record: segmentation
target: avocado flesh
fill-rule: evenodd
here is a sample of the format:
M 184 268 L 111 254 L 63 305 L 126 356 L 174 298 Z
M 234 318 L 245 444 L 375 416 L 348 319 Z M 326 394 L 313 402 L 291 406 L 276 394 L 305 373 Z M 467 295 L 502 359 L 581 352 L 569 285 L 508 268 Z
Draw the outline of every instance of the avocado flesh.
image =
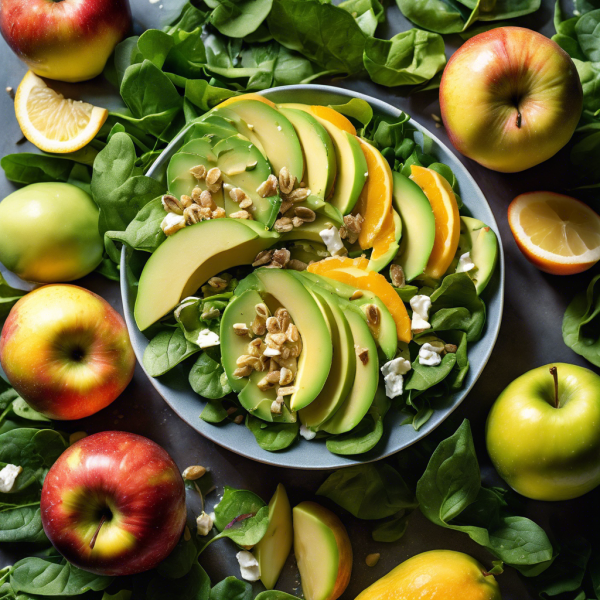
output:
M 488 284 L 494 272 L 498 256 L 498 245 L 496 235 L 492 229 L 479 220 L 471 217 L 461 216 L 461 232 L 459 240 L 459 247 L 457 253 L 458 257 L 466 252 L 470 252 L 471 258 L 477 268 L 466 273 L 474 280 L 476 288 L 477 294 L 480 295 Z
M 397 254 L 399 249 L 399 244 L 402 234 L 402 222 L 397 212 L 392 208 L 392 217 L 394 222 L 395 236 L 395 241 L 391 243 L 385 253 L 375 258 L 371 257 L 367 268 L 368 270 L 380 272 L 392 261 Z
M 344 312 L 351 329 L 353 340 L 353 346 L 356 354 L 363 349 L 368 350 L 368 359 L 365 365 L 357 355 L 356 360 L 355 377 L 350 391 L 339 408 L 319 429 L 332 434 L 340 434 L 351 430 L 357 425 L 367 413 L 375 397 L 379 381 L 379 363 L 376 345 L 370 330 L 365 320 L 358 314 L 351 310 Z
M 323 199 L 328 198 L 334 186 L 337 170 L 335 149 L 329 135 L 323 126 L 309 113 L 295 109 L 280 108 L 279 110 L 293 125 L 297 133 L 304 152 L 305 166 L 304 181 L 313 194 Z
M 217 108 L 212 112 L 229 119 L 239 132 L 264 151 L 264 155 L 272 165 L 274 173 L 278 176 L 282 167 L 287 167 L 291 175 L 297 178 L 298 183 L 303 180 L 304 170 L 304 161 L 301 144 L 295 129 L 288 119 L 277 110 L 266 104 L 255 100 L 242 100 L 230 104 L 223 108 Z
M 293 412 L 303 408 L 312 402 L 320 393 L 327 379 L 331 367 L 333 350 L 328 325 L 318 305 L 307 289 L 289 271 L 265 268 L 260 268 L 244 279 L 235 291 L 236 296 L 250 289 L 256 290 L 272 312 L 281 305 L 288 310 L 292 321 L 298 329 L 302 340 L 302 350 L 298 359 L 296 377 L 292 385 L 298 389 L 293 395 L 285 397 L 285 401 Z M 255 384 L 265 373 L 253 373 L 250 379 L 251 386 L 246 386 L 240 395 L 240 401 L 254 390 L 263 398 L 271 392 L 275 401 L 275 390 L 260 392 Z M 261 416 L 254 412 L 255 416 Z
M 366 322 L 366 316 L 363 308 L 370 304 L 374 304 L 379 308 L 381 316 L 381 323 L 378 331 L 374 332 L 376 342 L 388 360 L 394 359 L 396 352 L 398 343 L 396 325 L 394 320 L 384 303 L 373 292 L 366 290 L 358 290 L 352 286 L 337 281 L 329 278 L 304 271 L 299 273 L 299 275 L 317 284 L 326 290 L 333 292 L 343 299 L 348 300 L 358 291 L 362 293 L 361 297 L 350 301 L 350 305 L 359 308 Z
M 319 233 L 324 230 L 329 229 L 332 225 L 337 226 L 337 225 L 332 219 L 327 216 L 317 213 L 314 222 L 305 222 L 299 227 L 295 227 L 291 231 L 280 234 L 283 241 L 304 240 L 317 243 L 324 243 Z
M 293 538 L 292 511 L 284 486 L 280 483 L 269 503 L 269 523 L 266 533 L 254 548 L 253 552 L 259 564 L 260 578 L 267 591 L 274 588 L 292 548 Z
M 324 303 L 326 314 L 330 324 L 332 345 L 334 349 L 330 373 L 321 392 L 313 402 L 299 412 L 300 419 L 307 427 L 315 429 L 336 412 L 349 393 L 353 383 L 356 366 L 356 360 L 351 329 L 335 295 L 304 279 L 303 283 L 313 294 L 319 296 Z
M 336 156 L 337 172 L 334 190 L 329 200 L 344 215 L 349 214 L 354 207 L 366 182 L 368 174 L 367 162 L 356 136 L 340 129 L 331 123 L 315 115 L 309 105 L 290 103 L 292 104 L 281 104 L 278 108 L 300 110 L 307 112 L 323 126 L 329 135 L 333 143 Z
M 235 135 L 221 140 L 207 137 L 190 141 L 177 153 L 171 159 L 167 173 L 170 192 L 179 198 L 184 194 L 190 195 L 195 187 L 206 189 L 206 181 L 199 181 L 190 173 L 190 169 L 201 164 L 205 166 L 207 171 L 214 167 L 221 169 L 223 185 L 241 188 L 253 202 L 251 212 L 254 219 L 263 223 L 267 228 L 271 228 L 277 217 L 281 201 L 278 196 L 262 198 L 256 190 L 271 174 L 270 166 L 258 148 L 242 137 Z M 214 195 L 215 204 L 225 208 L 227 215 L 239 211 L 239 205 L 231 200 L 227 191 L 222 189 Z
M 218 116 L 219 115 L 215 115 L 211 118 L 194 122 L 190 124 L 184 136 L 184 143 L 196 138 L 201 138 L 207 135 L 217 135 L 222 139 L 231 135 L 237 135 L 237 128 L 228 120 Z
M 205 221 L 184 228 L 166 239 L 149 258 L 140 277 L 134 311 L 134 315 L 138 328 L 142 331 L 173 310 L 182 299 L 193 294 L 213 276 L 232 267 L 252 263 L 259 252 L 273 245 L 279 237 L 277 233 L 265 231 L 262 224 L 225 218 Z
M 433 248 L 435 237 L 435 220 L 431 206 L 426 196 L 417 184 L 400 173 L 393 172 L 393 194 L 392 198 L 393 206 L 400 216 L 403 226 L 402 242 L 394 262 L 402 267 L 407 282 L 423 274 Z

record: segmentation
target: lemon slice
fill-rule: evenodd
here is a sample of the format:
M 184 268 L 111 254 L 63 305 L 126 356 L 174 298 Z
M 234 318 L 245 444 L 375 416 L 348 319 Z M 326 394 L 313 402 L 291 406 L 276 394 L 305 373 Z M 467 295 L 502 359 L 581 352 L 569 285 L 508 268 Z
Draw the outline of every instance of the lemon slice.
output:
M 108 111 L 85 102 L 67 99 L 61 94 L 48 87 L 44 81 L 29 70 L 19 85 L 15 98 L 15 111 L 17 120 L 25 137 L 43 151 L 55 153 L 69 153 L 81 149 L 93 139 L 107 119 Z
M 518 246 L 528 260 L 540 269 L 551 274 L 564 275 L 578 273 L 588 269 L 600 260 L 600 216 L 584 203 L 574 198 L 551 192 L 531 192 L 516 197 L 509 206 L 508 213 L 509 224 Z

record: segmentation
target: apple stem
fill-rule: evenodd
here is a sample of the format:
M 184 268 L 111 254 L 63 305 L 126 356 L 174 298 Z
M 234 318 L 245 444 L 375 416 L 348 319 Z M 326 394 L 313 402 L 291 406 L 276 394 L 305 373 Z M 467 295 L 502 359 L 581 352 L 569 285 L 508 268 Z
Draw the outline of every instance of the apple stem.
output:
M 557 368 L 556 366 L 552 366 L 549 370 L 554 379 L 554 383 L 555 403 L 555 407 L 556 409 L 560 408 L 560 404 L 558 386 L 558 381 Z
M 90 542 L 89 546 L 92 551 L 94 547 L 101 529 L 107 519 L 106 515 L 103 515 L 93 536 Z
M 519 129 L 521 127 L 522 117 L 522 116 L 519 110 L 517 108 L 517 115 L 516 124 Z

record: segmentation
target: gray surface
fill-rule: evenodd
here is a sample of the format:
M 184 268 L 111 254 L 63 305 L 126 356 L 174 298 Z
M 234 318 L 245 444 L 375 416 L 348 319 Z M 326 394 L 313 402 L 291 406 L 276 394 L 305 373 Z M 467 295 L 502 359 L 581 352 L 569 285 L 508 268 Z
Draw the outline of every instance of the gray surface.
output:
M 598 266 L 586 274 L 564 278 L 543 274 L 525 261 L 515 244 L 507 224 L 506 211 L 509 202 L 519 193 L 542 189 L 566 192 L 569 186 L 568 153 L 564 150 L 547 163 L 521 174 L 505 175 L 492 172 L 461 158 L 485 194 L 496 218 L 504 245 L 506 262 L 505 312 L 499 339 L 490 361 L 469 396 L 455 413 L 455 417 L 468 417 L 471 421 L 484 477 L 489 482 L 498 482 L 489 464 L 483 442 L 483 428 L 490 405 L 508 383 L 527 370 L 551 362 L 561 361 L 591 366 L 563 345 L 560 329 L 563 312 L 574 293 L 584 289 L 591 276 L 599 272 Z M 126 430 L 148 436 L 166 448 L 182 469 L 191 464 L 202 464 L 210 467 L 218 486 L 228 485 L 252 489 L 267 500 L 279 480 L 285 484 L 294 503 L 311 497 L 327 474 L 270 467 L 240 457 L 212 443 L 181 421 L 167 406 L 138 367 L 133 382 L 113 405 L 91 418 L 67 425 L 70 431 L 82 429 L 90 433 L 108 429 Z M 467 551 L 489 564 L 490 556 L 459 533 L 443 530 L 429 523 L 417 513 L 411 518 L 406 536 L 398 544 L 377 544 L 370 539 L 370 526 L 345 514 L 340 515 L 349 530 L 355 557 L 352 581 L 342 600 L 351 600 L 365 587 L 401 561 L 419 552 L 436 548 L 445 548 Z M 576 530 L 587 533 L 597 529 L 600 494 L 597 490 L 578 500 L 560 503 L 525 502 L 524 513 L 546 527 L 551 521 L 555 528 L 569 532 Z M 435 131 L 432 113 L 440 114 L 437 93 L 432 91 L 404 99 L 396 92 L 365 81 L 342 80 L 335 83 L 385 100 L 406 111 L 428 128 Z M 212 546 L 201 558 L 214 583 L 236 573 L 233 550 L 226 541 Z M 0 155 L 31 149 L 29 144 L 15 145 L 21 137 L 8 95 L 1 94 L 2 134 L 0 138 Z M 2 61 L 2 85 L 16 88 L 26 70 L 0 39 L 0 54 Z M 138 28 L 160 25 L 165 10 L 147 0 L 132 0 Z M 68 86 L 74 95 L 79 92 L 83 98 L 100 103 L 115 105 L 114 93 L 100 79 L 83 86 Z M 533 599 L 516 573 L 509 570 L 499 578 L 504 600 L 522 600 Z M 535 14 L 514 22 L 552 35 L 553 0 L 543 0 L 543 8 Z M 89 276 L 79 283 L 104 296 L 114 307 L 121 308 L 119 287 L 96 276 Z M 380 32 L 381 36 L 391 35 L 410 27 L 394 7 L 388 10 L 390 21 Z M 24 549 L 2 547 L 0 551 L 0 565 L 11 564 Z M 365 567 L 364 556 L 373 551 L 381 552 L 383 558 L 375 568 Z M 285 589 L 291 590 L 295 577 L 291 566 L 285 570 Z M 15 188 L 0 175 L 0 198 Z M 448 53 L 461 42 L 458 38 L 448 38 Z M 440 140 L 449 143 L 443 130 L 438 130 Z M 210 503 L 216 502 L 219 494 L 213 494 Z
M 196 395 L 187 381 L 191 359 L 178 366 L 163 377 L 150 380 L 155 388 L 180 417 L 195 429 L 215 442 L 239 454 L 268 464 L 298 468 L 319 469 L 336 468 L 380 459 L 406 448 L 424 437 L 436 428 L 460 405 L 479 377 L 491 354 L 499 332 L 501 323 L 504 285 L 504 256 L 500 242 L 498 263 L 494 274 L 483 296 L 487 306 L 487 323 L 482 339 L 469 346 L 470 368 L 462 389 L 436 402 L 434 414 L 418 432 L 409 426 L 401 427 L 408 414 L 391 409 L 384 422 L 384 436 L 370 452 L 355 457 L 334 455 L 327 450 L 324 437 L 308 442 L 301 438 L 285 451 L 273 453 L 260 448 L 248 428 L 238 428 L 235 424 L 219 425 L 209 424 L 197 417 L 207 403 Z M 263 94 L 277 103 L 294 102 L 329 105 L 343 104 L 354 96 L 369 102 L 377 114 L 393 117 L 401 115 L 399 110 L 380 100 L 351 91 L 319 85 L 301 85 L 276 88 Z M 461 198 L 473 217 L 480 219 L 497 233 L 498 228 L 491 210 L 479 188 L 467 170 L 451 151 L 430 132 L 425 130 L 414 119 L 410 122 L 433 139 L 436 158 L 452 168 L 459 182 Z M 128 284 L 128 278 L 122 277 L 121 283 L 125 316 L 136 355 L 141 363 L 148 341 L 135 324 L 133 313 L 137 288 Z M 183 143 L 185 131 L 172 141 L 147 174 L 158 179 L 163 178 L 170 159 Z M 125 272 L 127 257 L 132 254 L 124 247 L 122 253 L 122 272 Z

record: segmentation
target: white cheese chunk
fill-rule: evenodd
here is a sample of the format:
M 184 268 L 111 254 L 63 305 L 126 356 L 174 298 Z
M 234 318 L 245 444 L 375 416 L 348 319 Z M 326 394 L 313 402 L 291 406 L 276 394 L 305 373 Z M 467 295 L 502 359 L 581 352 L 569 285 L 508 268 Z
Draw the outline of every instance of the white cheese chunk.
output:
M 386 396 L 391 399 L 401 395 L 403 392 L 403 377 L 411 368 L 411 362 L 401 357 L 399 357 L 385 363 L 381 368 L 381 371 L 384 377 Z
M 23 470 L 21 466 L 17 466 L 12 464 L 8 464 L 0 470 L 0 493 L 8 493 L 11 491 L 18 476 Z
M 219 335 L 213 332 L 208 329 L 204 329 L 199 332 L 197 343 L 200 348 L 206 348 L 219 345 L 220 341 Z
M 411 362 L 401 357 L 399 357 L 385 363 L 381 368 L 382 375 L 385 377 L 389 374 L 393 374 L 402 375 L 406 374 L 411 368 Z
M 264 356 L 272 357 L 275 356 L 279 356 L 281 355 L 281 351 L 275 348 L 267 347 L 264 351 Z
M 301 436 L 305 439 L 309 441 L 315 438 L 316 436 L 316 432 L 311 430 L 303 424 L 301 424 L 300 427 L 299 432 Z
M 214 521 L 214 514 L 208 514 L 203 511 L 197 518 L 196 522 L 197 524 L 197 534 L 200 536 L 206 536 L 212 530 Z
M 423 295 L 417 295 L 410 299 L 410 305 L 413 311 L 411 326 L 411 330 L 419 330 L 428 329 L 432 326 L 429 323 L 429 311 L 431 307 L 431 300 L 429 296 Z
M 433 345 L 429 343 L 424 343 L 421 347 L 419 351 L 419 364 L 426 366 L 438 366 L 441 362 L 441 353 L 444 349 L 442 345 Z
M 169 212 L 164 218 L 161 223 L 161 228 L 167 235 L 171 235 L 173 233 L 177 230 L 185 227 L 186 222 L 184 216 Z
M 461 273 L 470 271 L 474 269 L 475 265 L 470 255 L 470 252 L 466 252 L 460 256 L 456 270 L 456 273 Z
M 260 569 L 258 561 L 251 552 L 244 550 L 237 553 L 236 557 L 240 566 L 241 577 L 245 580 L 253 582 L 260 580 Z
M 333 226 L 329 228 L 321 231 L 320 235 L 330 254 L 333 256 L 335 255 L 344 249 L 344 246 L 340 236 L 339 230 Z

